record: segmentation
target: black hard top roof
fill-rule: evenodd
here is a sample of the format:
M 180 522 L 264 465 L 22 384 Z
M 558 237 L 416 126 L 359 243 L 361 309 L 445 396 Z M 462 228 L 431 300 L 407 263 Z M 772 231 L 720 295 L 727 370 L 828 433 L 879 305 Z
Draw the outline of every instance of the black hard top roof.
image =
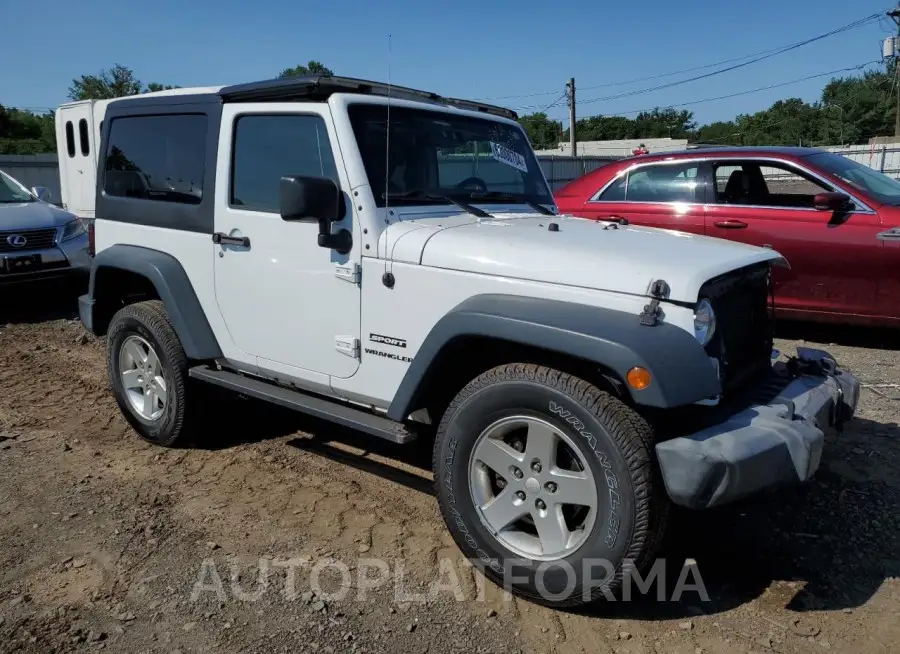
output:
M 515 120 L 518 116 L 514 111 L 493 105 L 447 97 L 431 92 L 377 82 L 338 76 L 309 75 L 288 77 L 222 87 L 218 93 L 225 102 L 244 102 L 289 101 L 295 99 L 324 99 L 335 93 L 355 93 L 388 96 L 395 98 L 430 102 L 452 106 L 461 109 L 491 114 Z

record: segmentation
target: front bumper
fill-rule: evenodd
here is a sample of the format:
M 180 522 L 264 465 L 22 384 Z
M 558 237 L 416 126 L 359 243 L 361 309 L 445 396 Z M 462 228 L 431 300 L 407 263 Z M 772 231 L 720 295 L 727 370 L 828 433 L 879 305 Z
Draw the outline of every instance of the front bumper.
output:
M 719 423 L 689 435 L 657 443 L 656 450 L 666 490 L 675 504 L 695 509 L 707 508 L 731 502 L 765 490 L 809 480 L 818 468 L 824 443 L 824 431 L 830 427 L 838 427 L 855 414 L 859 396 L 859 382 L 854 376 L 840 369 L 828 352 L 798 347 L 797 357 L 788 364 L 779 364 L 775 371 L 790 380 L 777 397 L 766 404 L 754 404 L 729 416 Z
M 25 249 L 12 252 L 3 252 L 0 256 L 22 256 L 39 255 L 42 264 L 26 272 L 16 273 L 0 273 L 0 286 L 42 281 L 71 276 L 80 276 L 86 279 L 90 272 L 91 261 L 88 251 L 88 238 L 85 233 L 74 238 L 61 242 L 57 242 L 54 246 L 40 249 Z

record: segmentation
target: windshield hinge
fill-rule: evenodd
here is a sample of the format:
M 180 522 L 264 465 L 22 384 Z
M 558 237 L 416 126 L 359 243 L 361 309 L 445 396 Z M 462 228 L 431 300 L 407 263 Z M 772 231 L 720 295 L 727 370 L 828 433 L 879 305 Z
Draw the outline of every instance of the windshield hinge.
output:
M 335 266 L 335 276 L 340 279 L 356 284 L 360 283 L 361 271 L 359 264 L 353 261 L 350 261 L 344 264 L 336 263 Z
M 654 326 L 658 324 L 662 315 L 662 312 L 659 306 L 661 299 L 665 299 L 669 294 L 670 289 L 667 283 L 663 280 L 659 279 L 654 281 L 650 286 L 649 295 L 652 299 L 650 303 L 644 306 L 643 311 L 639 314 L 641 326 Z
M 360 342 L 358 338 L 353 336 L 339 336 L 335 336 L 335 348 L 338 352 L 355 359 L 360 359 Z

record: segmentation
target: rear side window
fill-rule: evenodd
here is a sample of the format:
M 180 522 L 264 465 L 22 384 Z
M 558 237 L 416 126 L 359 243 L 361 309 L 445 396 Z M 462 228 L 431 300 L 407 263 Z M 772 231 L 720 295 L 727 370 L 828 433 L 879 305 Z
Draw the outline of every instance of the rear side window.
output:
M 598 197 L 599 201 L 660 202 L 701 203 L 705 201 L 705 190 L 698 177 L 699 165 L 694 162 L 682 164 L 667 164 L 643 166 L 619 177 Z
M 81 152 L 82 156 L 88 156 L 90 152 L 88 126 L 86 119 L 81 119 L 79 122 L 79 136 Z
M 67 121 L 65 125 L 65 129 L 67 152 L 70 158 L 75 156 L 76 152 L 73 123 L 71 121 Z
M 614 202 L 620 202 L 625 200 L 627 174 L 623 174 L 614 181 L 601 195 L 598 199 L 601 201 Z
M 654 166 L 646 166 L 631 172 L 628 179 L 626 193 L 626 200 L 637 202 L 676 202 L 691 203 L 702 201 L 698 196 L 698 163 L 689 163 L 687 164 L 670 164 Z
M 321 117 L 308 115 L 246 115 L 238 118 L 234 132 L 232 179 L 230 201 L 232 205 L 245 209 L 277 213 L 280 205 L 280 178 L 286 175 L 298 175 L 324 177 L 339 181 L 325 123 Z
M 106 195 L 176 203 L 199 204 L 202 198 L 206 158 L 207 116 L 200 114 L 172 114 L 167 115 L 114 118 L 110 124 L 103 187 Z

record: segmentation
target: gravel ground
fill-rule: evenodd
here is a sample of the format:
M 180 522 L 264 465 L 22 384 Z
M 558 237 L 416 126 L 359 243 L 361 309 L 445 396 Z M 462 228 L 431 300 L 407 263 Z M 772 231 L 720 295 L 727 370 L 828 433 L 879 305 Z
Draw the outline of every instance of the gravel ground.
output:
M 107 649 L 118 652 L 452 652 L 887 652 L 900 650 L 900 463 L 900 350 L 900 338 L 885 332 L 783 325 L 779 348 L 792 350 L 800 336 L 824 344 L 865 383 L 858 417 L 840 434 L 830 434 L 820 471 L 811 483 L 710 512 L 676 514 L 664 552 L 669 600 L 684 561 L 695 561 L 710 601 L 689 590 L 677 601 L 639 600 L 600 604 L 580 612 L 561 612 L 510 599 L 471 570 L 445 532 L 431 491 L 428 446 L 394 447 L 228 394 L 214 397 L 207 431 L 191 447 L 165 450 L 144 444 L 129 430 L 108 392 L 103 344 L 88 336 L 72 313 L 72 299 L 54 300 L 50 309 L 37 310 L 16 299 L 2 304 L 16 309 L 0 317 L 0 651 L 62 652 Z

